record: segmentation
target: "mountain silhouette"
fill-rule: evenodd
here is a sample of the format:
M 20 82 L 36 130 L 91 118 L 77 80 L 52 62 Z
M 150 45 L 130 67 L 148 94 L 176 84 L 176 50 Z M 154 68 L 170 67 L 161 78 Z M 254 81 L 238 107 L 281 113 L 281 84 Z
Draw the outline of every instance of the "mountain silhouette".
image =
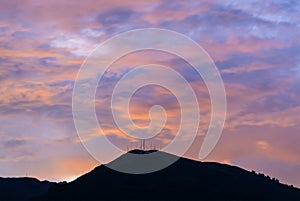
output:
M 300 200 L 300 189 L 279 183 L 278 179 L 272 179 L 265 175 L 247 171 L 234 166 L 212 162 L 200 162 L 185 158 L 180 158 L 174 164 L 162 170 L 147 174 L 128 174 L 119 172 L 111 169 L 103 165 L 100 165 L 90 172 L 80 177 L 72 182 L 60 185 L 53 185 L 45 195 L 35 197 L 34 200 Z M 157 159 L 160 160 L 163 158 L 167 159 L 176 157 L 173 155 L 158 151 Z M 127 160 L 130 155 L 126 153 L 110 163 L 110 165 L 118 164 L 117 162 L 121 160 Z M 146 154 L 153 151 L 134 150 L 129 153 L 140 154 Z
M 34 178 L 0 178 L 0 200 L 28 200 L 35 196 L 38 196 L 44 194 L 48 192 L 49 188 L 55 185 L 59 184 L 47 181 L 40 181 Z

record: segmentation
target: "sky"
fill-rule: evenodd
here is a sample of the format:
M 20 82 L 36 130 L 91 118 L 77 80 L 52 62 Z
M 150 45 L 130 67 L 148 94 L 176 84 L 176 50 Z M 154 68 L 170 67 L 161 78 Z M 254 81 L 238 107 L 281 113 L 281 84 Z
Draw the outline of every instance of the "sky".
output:
M 216 147 L 204 161 L 214 161 L 239 166 L 248 170 L 254 170 L 277 178 L 282 182 L 300 187 L 300 134 L 300 56 L 300 1 L 259 1 L 255 0 L 243 1 L 191 1 L 158 0 L 148 1 L 112 1 L 100 0 L 72 1 L 62 0 L 58 1 L 18 0 L 8 1 L 0 0 L 0 155 L 0 177 L 14 177 L 27 176 L 54 181 L 71 180 L 89 171 L 99 164 L 82 145 L 76 132 L 72 115 L 72 92 L 75 79 L 82 64 L 91 51 L 104 41 L 123 32 L 139 28 L 162 28 L 172 30 L 188 36 L 204 48 L 213 60 L 223 79 L 227 97 L 227 115 L 222 136 Z M 173 55 L 150 50 L 128 54 L 114 63 L 105 74 L 101 85 L 97 87 L 95 106 L 98 118 L 108 139 L 124 150 L 138 145 L 139 141 L 128 137 L 116 127 L 109 109 L 109 99 L 115 85 L 125 73 L 136 66 L 147 63 L 155 63 L 167 65 L 185 77 L 196 93 L 201 113 L 200 125 L 195 142 L 184 156 L 196 159 L 211 116 L 211 106 L 208 91 L 204 82 L 184 60 Z M 158 104 L 165 108 L 168 119 L 164 128 L 151 142 L 158 147 L 163 147 L 174 138 L 178 129 L 180 114 L 179 104 L 170 91 L 158 86 L 148 86 L 138 90 L 130 103 L 130 114 L 135 123 L 142 126 L 149 125 L 149 107 Z

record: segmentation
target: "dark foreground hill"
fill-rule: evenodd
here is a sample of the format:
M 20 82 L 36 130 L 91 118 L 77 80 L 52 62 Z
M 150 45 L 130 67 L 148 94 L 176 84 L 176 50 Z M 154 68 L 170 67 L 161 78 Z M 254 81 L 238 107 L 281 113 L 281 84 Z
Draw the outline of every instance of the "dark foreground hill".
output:
M 57 185 L 50 188 L 49 192 L 42 196 L 38 196 L 35 200 L 300 200 L 300 190 L 291 186 L 281 184 L 275 179 L 271 180 L 270 178 L 263 175 L 247 171 L 237 167 L 216 163 L 195 161 L 184 158 L 180 158 L 174 164 L 163 170 L 147 174 L 128 174 L 122 173 L 112 170 L 105 166 L 99 166 L 90 172 L 80 177 L 74 181 L 63 185 Z M 163 157 L 174 157 L 172 155 L 160 152 Z M 124 160 L 128 155 L 128 153 L 115 160 Z M 137 150 L 133 152 L 143 155 L 143 151 Z
M 0 200 L 26 200 L 30 199 L 35 196 L 38 196 L 44 194 L 48 191 L 51 186 L 56 185 L 56 183 L 54 183 L 46 181 L 40 181 L 34 178 L 0 178 Z

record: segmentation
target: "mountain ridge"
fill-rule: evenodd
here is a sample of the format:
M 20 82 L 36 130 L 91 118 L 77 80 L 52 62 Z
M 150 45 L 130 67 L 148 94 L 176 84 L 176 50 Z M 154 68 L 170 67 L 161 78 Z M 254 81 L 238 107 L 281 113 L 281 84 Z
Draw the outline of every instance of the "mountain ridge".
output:
M 51 187 L 45 195 L 36 197 L 36 200 L 134 200 L 300 200 L 300 190 L 291 186 L 279 183 L 279 181 L 266 176 L 245 170 L 239 167 L 213 162 L 200 162 L 185 158 L 179 158 L 175 163 L 166 168 L 159 171 L 147 174 L 128 174 L 115 171 L 103 165 L 97 167 L 88 173 L 67 184 L 55 186 Z M 130 156 L 127 153 L 112 161 L 112 163 Z M 137 154 L 147 154 L 141 150 L 137 150 L 130 152 Z M 165 157 L 166 153 L 158 151 L 158 157 L 161 153 Z M 169 154 L 171 158 L 176 156 Z
M 5 177 L 7 178 L 0 177 L 0 200 L 28 200 L 32 198 L 33 197 L 41 195 L 47 193 L 50 187 L 55 186 L 53 185 L 58 185 L 57 183 L 48 181 L 47 180 L 41 181 L 36 178 L 24 177 Z

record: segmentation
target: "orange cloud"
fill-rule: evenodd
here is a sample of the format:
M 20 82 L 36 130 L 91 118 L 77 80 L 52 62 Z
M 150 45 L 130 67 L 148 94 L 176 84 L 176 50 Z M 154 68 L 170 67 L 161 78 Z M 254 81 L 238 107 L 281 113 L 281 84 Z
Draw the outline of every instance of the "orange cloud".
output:
M 259 148 L 265 150 L 269 148 L 269 143 L 265 141 L 257 141 L 256 144 Z
M 57 168 L 59 171 L 57 175 L 51 175 L 53 178 L 54 176 L 56 177 L 60 180 L 65 180 L 69 181 L 74 179 L 81 175 L 82 175 L 90 171 L 94 168 L 99 165 L 99 163 L 91 158 L 89 157 L 85 157 L 83 158 L 66 158 L 62 160 L 56 162 Z M 64 173 L 68 172 L 67 173 L 67 174 Z

